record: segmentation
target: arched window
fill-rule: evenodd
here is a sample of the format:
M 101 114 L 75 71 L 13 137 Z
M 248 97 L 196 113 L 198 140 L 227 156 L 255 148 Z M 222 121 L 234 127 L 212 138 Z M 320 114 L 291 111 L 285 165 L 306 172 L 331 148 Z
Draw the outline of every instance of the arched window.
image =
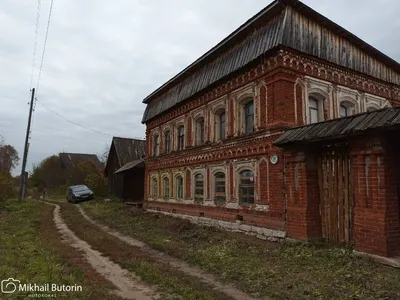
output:
M 220 140 L 224 140 L 226 137 L 226 115 L 225 110 L 222 109 L 216 112 L 214 119 L 215 117 L 215 139 L 216 141 Z
M 178 176 L 176 179 L 176 190 L 177 198 L 179 199 L 183 199 L 183 178 L 182 176 Z
M 197 174 L 195 175 L 194 186 L 195 184 L 194 193 L 194 202 L 197 203 L 203 203 L 204 197 L 204 176 L 201 174 Z
M 168 177 L 164 177 L 163 180 L 163 194 L 164 198 L 169 198 L 169 179 Z
M 245 170 L 239 173 L 239 204 L 253 204 L 254 202 L 254 173 L 250 170 Z
M 196 121 L 196 145 L 200 145 L 204 144 L 205 138 L 204 123 L 204 118 L 201 118 Z
M 218 204 L 222 204 L 226 202 L 225 179 L 226 181 L 224 172 L 219 172 L 214 175 L 214 203 L 218 205 Z
M 156 178 L 153 178 L 152 181 L 152 195 L 154 198 L 158 196 L 158 183 Z
M 178 144 L 177 146 L 178 150 L 183 150 L 184 148 L 184 137 L 185 135 L 184 126 L 180 126 L 179 128 L 178 126 Z
M 171 152 L 171 134 L 169 130 L 165 132 L 164 137 L 164 152 L 167 154 Z
M 353 115 L 355 112 L 355 108 L 354 104 L 348 101 L 342 101 L 339 108 L 340 110 L 340 117 L 345 117 Z
M 245 104 L 243 108 L 244 112 L 244 120 L 243 118 L 244 126 L 244 133 L 246 134 L 250 134 L 254 132 L 254 103 L 255 102 L 251 101 Z
M 313 97 L 310 97 L 309 100 L 309 123 L 316 123 L 322 121 L 320 117 L 320 112 L 319 114 L 320 108 L 320 101 Z
M 154 156 L 158 156 L 159 154 L 159 136 L 157 135 L 155 135 L 153 141 L 153 154 Z

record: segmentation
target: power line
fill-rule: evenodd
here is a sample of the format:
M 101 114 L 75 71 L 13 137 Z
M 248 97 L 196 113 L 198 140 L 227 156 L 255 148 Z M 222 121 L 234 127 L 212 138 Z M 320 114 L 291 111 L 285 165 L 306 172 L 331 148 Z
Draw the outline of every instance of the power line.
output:
M 40 69 L 39 69 L 37 85 L 36 89 L 36 93 L 38 92 L 41 75 L 44 59 L 45 52 L 47 41 L 50 24 L 51 18 L 52 9 L 53 5 L 53 0 L 52 0 L 50 5 L 49 14 L 46 31 L 45 37 L 44 44 L 41 61 Z
M 32 66 L 30 84 L 30 86 L 32 89 L 33 77 L 35 66 L 36 57 L 37 43 L 39 28 L 40 13 L 41 7 L 41 0 L 38 0 L 37 12 L 36 23 L 35 30 L 34 45 L 33 49 Z
M 113 135 L 106 133 L 102 132 L 89 127 L 87 127 L 83 125 L 69 119 L 58 113 L 50 108 L 42 102 L 37 100 L 37 102 L 47 109 L 48 110 L 54 114 L 58 116 L 66 121 L 75 125 L 83 128 L 97 133 L 100 134 L 113 137 L 111 136 Z
M 113 137 L 111 134 L 103 132 L 100 131 L 83 125 L 69 119 L 65 117 L 59 113 L 50 108 L 41 101 L 40 102 L 37 98 L 36 101 L 38 103 L 47 109 L 47 110 L 63 119 L 68 122 L 75 125 L 83 128 L 94 132 L 103 135 Z M 132 137 L 132 139 L 137 139 L 144 140 L 145 138 Z M 126 138 L 118 135 L 114 135 L 119 137 Z

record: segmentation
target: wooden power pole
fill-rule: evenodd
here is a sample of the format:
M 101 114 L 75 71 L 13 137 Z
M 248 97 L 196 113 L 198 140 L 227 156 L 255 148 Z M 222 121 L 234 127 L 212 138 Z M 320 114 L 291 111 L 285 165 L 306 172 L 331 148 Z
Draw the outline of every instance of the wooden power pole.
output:
M 30 131 L 32 115 L 33 107 L 34 100 L 35 88 L 32 88 L 31 93 L 31 97 L 29 114 L 26 135 L 24 151 L 20 180 L 21 180 L 20 184 L 19 199 L 20 201 L 24 200 L 26 194 L 26 190 L 28 177 L 26 171 L 27 155 L 28 157 L 29 141 Z

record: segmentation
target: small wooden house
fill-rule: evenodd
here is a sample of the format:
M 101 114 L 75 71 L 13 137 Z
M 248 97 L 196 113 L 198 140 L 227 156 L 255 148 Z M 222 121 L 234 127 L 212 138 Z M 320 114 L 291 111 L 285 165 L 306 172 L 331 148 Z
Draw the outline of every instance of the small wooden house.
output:
M 79 171 L 78 166 L 79 163 L 89 161 L 93 161 L 96 165 L 101 166 L 100 160 L 96 154 L 69 153 L 59 153 L 59 156 L 62 170 L 65 174 L 69 184 L 74 185 L 83 184 L 84 182 L 85 176 Z
M 127 201 L 139 202 L 143 201 L 144 191 L 144 160 L 146 143 L 145 140 L 131 139 L 127 138 L 113 137 L 104 173 L 108 179 L 109 193 L 111 195 Z

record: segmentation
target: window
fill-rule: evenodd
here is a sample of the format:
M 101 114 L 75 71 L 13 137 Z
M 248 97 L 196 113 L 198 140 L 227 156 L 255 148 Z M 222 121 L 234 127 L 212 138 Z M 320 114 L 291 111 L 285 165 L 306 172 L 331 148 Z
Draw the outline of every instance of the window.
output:
M 179 177 L 177 177 L 176 181 L 177 197 L 179 199 L 183 199 L 183 179 L 180 175 Z
M 225 203 L 226 199 L 225 182 L 225 175 L 223 172 L 219 172 L 214 175 L 214 180 L 215 184 L 214 189 L 215 196 L 214 197 L 214 203 L 217 204 Z
M 316 99 L 312 97 L 310 97 L 309 100 L 309 123 L 316 123 L 320 121 L 319 114 L 319 101 Z
M 169 178 L 165 177 L 163 179 L 163 194 L 164 198 L 169 198 Z
M 184 148 L 184 134 L 185 136 L 184 130 L 184 126 L 180 126 L 179 128 L 178 126 L 178 150 L 183 150 Z
M 166 154 L 170 153 L 171 151 L 171 135 L 169 130 L 165 132 L 164 139 L 164 150 Z
M 153 147 L 153 154 L 154 156 L 158 156 L 159 154 L 159 136 L 157 135 L 154 136 Z
M 353 115 L 355 111 L 355 106 L 350 102 L 344 101 L 340 103 L 340 117 L 345 117 Z
M 204 124 L 204 118 L 200 118 L 196 123 L 196 143 L 197 145 L 201 145 L 204 144 L 205 137 Z
M 367 112 L 372 112 L 377 110 L 377 108 L 372 106 L 370 106 L 367 108 Z
M 202 174 L 198 174 L 196 175 L 195 176 L 195 180 L 194 182 L 195 186 L 194 202 L 197 203 L 202 203 L 204 199 L 204 178 Z
M 239 173 L 239 204 L 253 204 L 254 202 L 254 174 L 251 170 L 245 170 Z
M 244 132 L 245 134 L 249 134 L 253 133 L 254 129 L 254 103 L 253 101 L 249 101 L 244 107 Z
M 224 110 L 219 116 L 219 123 L 218 130 L 219 138 L 220 140 L 224 140 L 226 137 L 226 115 Z
M 154 198 L 158 196 L 158 183 L 156 178 L 153 178 L 152 181 L 152 195 Z

